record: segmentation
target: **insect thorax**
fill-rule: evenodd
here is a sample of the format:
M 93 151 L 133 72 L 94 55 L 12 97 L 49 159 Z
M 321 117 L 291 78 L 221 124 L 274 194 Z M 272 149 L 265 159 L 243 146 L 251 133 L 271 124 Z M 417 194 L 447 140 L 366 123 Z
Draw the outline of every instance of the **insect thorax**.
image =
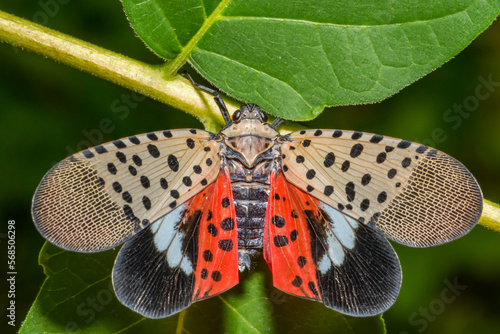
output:
M 262 123 L 255 119 L 247 119 L 223 131 L 226 162 L 230 174 L 238 228 L 238 245 L 240 256 L 240 271 L 249 266 L 250 256 L 254 254 L 257 250 L 262 249 L 265 219 L 270 187 L 270 171 L 279 148 L 279 143 L 276 142 L 277 132 L 269 127 L 267 123 Z

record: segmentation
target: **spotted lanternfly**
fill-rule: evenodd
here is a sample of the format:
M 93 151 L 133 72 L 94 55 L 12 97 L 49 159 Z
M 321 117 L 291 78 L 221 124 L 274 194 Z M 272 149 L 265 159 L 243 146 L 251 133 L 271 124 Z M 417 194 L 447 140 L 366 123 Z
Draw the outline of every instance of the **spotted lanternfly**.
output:
M 112 278 L 117 297 L 124 305 L 149 318 L 161 318 L 177 313 L 194 302 L 222 293 L 238 283 L 238 272 L 250 268 L 250 259 L 261 250 L 272 272 L 274 286 L 292 295 L 323 302 L 329 308 L 352 316 L 371 316 L 387 310 L 395 301 L 399 292 L 402 278 L 399 259 L 387 239 L 413 247 L 427 247 L 451 241 L 469 232 L 479 219 L 482 209 L 482 193 L 474 178 L 460 162 L 440 151 L 408 141 L 368 133 L 338 130 L 304 130 L 281 136 L 276 129 L 281 119 L 269 124 L 263 111 L 256 104 L 245 104 L 230 117 L 218 92 L 192 83 L 197 87 L 214 95 L 227 125 L 217 134 L 197 129 L 153 132 L 112 141 L 77 153 L 55 165 L 41 181 L 33 200 L 33 219 L 40 233 L 53 244 L 68 250 L 80 252 L 104 251 L 124 243 L 115 262 Z

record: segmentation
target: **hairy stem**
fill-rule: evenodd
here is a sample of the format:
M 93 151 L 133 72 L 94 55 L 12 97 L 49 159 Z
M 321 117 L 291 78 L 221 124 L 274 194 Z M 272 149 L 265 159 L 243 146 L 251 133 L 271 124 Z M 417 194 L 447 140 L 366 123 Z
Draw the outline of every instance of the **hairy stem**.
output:
M 485 200 L 483 204 L 483 212 L 479 224 L 487 228 L 495 231 L 500 233 L 500 205 L 489 201 Z

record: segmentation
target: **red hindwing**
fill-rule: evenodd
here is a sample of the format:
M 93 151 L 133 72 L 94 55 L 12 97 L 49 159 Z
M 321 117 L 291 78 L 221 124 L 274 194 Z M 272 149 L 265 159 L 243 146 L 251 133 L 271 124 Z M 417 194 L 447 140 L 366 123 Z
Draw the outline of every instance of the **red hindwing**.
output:
M 229 173 L 226 169 L 219 173 L 217 180 L 204 191 L 196 196 L 192 201 L 190 209 L 192 212 L 198 208 L 202 211 L 202 216 L 199 224 L 197 249 L 198 257 L 196 267 L 193 300 L 203 299 L 220 293 L 232 287 L 238 283 L 238 246 L 236 218 Z
M 316 269 L 311 256 L 311 243 L 307 219 L 302 213 L 306 202 L 312 198 L 287 182 L 282 173 L 273 171 L 271 177 L 271 185 L 266 218 L 266 225 L 264 235 L 264 256 L 272 272 L 274 286 L 290 294 L 310 299 L 321 300 L 316 275 Z

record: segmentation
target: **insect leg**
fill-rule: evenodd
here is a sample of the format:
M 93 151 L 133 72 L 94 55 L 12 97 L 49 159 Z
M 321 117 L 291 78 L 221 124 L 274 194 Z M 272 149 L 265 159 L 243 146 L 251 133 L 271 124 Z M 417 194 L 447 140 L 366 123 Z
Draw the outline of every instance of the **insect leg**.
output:
M 285 120 L 279 117 L 277 117 L 269 126 L 274 129 L 275 129 Z
M 215 90 L 196 83 L 192 78 L 188 72 L 184 72 L 183 75 L 189 79 L 194 87 L 201 90 L 214 96 L 214 99 L 219 108 L 220 111 L 226 124 L 226 126 L 232 124 L 232 121 L 230 115 L 224 102 L 222 98 L 219 93 Z

